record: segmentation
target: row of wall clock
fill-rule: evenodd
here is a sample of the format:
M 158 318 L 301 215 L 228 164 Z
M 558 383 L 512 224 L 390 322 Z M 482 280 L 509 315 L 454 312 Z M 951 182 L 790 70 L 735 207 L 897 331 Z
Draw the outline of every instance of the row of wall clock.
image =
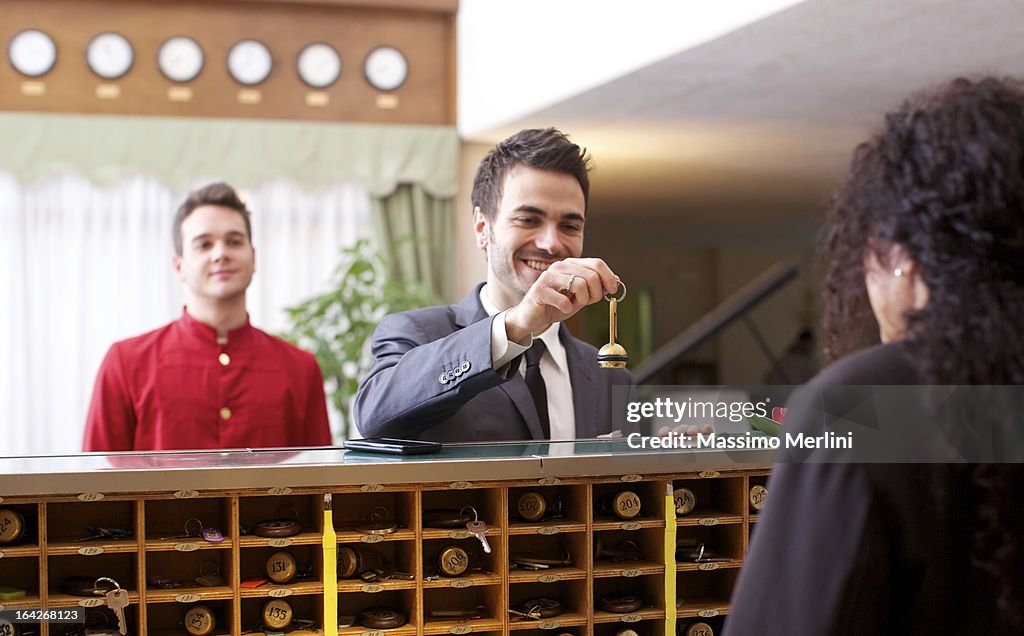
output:
M 44 76 L 54 67 L 57 57 L 57 45 L 47 33 L 37 29 L 27 29 L 14 34 L 8 46 L 8 56 L 11 64 L 19 73 L 32 78 Z M 86 62 L 90 70 L 102 79 L 115 80 L 128 73 L 134 62 L 134 49 L 127 38 L 117 32 L 105 32 L 95 36 L 86 47 Z M 157 65 L 162 74 L 171 81 L 181 83 L 192 81 L 202 72 L 205 61 L 204 51 L 196 41 L 186 36 L 173 36 L 164 41 L 158 49 Z M 234 80 L 245 86 L 257 85 L 268 79 L 273 67 L 273 59 L 268 46 L 254 39 L 243 39 L 229 49 L 226 62 L 229 73 Z M 317 42 L 305 46 L 295 60 L 299 77 L 312 88 L 323 89 L 336 82 L 342 71 L 341 56 L 328 44 Z M 403 84 L 408 74 L 408 66 L 405 56 L 393 46 L 381 46 L 372 50 L 363 61 L 363 74 L 376 90 L 393 91 Z

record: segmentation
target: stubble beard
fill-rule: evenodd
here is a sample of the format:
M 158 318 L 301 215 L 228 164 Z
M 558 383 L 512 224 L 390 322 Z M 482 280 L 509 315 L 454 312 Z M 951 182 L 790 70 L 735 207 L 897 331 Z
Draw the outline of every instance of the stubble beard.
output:
M 488 265 L 495 278 L 504 288 L 515 296 L 514 300 L 518 303 L 524 298 L 529 289 L 517 275 L 514 255 L 499 247 L 492 230 L 488 229 Z

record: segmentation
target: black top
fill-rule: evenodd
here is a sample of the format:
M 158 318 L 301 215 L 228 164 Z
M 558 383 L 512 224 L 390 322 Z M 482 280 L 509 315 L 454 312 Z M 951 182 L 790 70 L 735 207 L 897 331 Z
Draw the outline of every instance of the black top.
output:
M 724 633 L 734 635 L 763 634 L 977 634 L 994 633 L 995 603 L 991 583 L 969 565 L 970 528 L 970 467 L 966 465 L 910 464 L 786 464 L 777 464 L 768 483 L 767 505 L 753 529 L 752 543 L 734 593 Z M 879 385 L 920 384 L 920 377 L 904 350 L 896 344 L 875 346 L 842 359 L 815 377 L 801 392 L 805 397 L 831 385 Z M 799 420 L 785 422 L 786 431 L 808 431 L 821 424 Z

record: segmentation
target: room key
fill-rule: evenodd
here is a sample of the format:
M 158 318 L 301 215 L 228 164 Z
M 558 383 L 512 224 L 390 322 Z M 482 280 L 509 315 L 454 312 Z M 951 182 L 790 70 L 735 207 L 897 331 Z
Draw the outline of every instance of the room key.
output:
M 491 547 L 485 533 L 486 533 L 488 525 L 485 522 L 478 520 L 467 522 L 466 526 L 468 531 L 475 536 L 481 543 L 485 553 L 491 553 Z
M 114 613 L 118 621 L 118 629 L 121 636 L 126 636 L 127 632 L 124 609 L 129 605 L 129 594 L 127 590 L 118 587 L 118 588 L 107 592 L 105 596 L 107 605 Z
M 602 368 L 626 368 L 628 360 L 628 355 L 624 347 L 616 343 L 617 331 L 617 304 L 625 299 L 627 292 L 625 284 L 620 281 L 619 284 L 622 288 L 622 295 L 617 298 L 605 295 L 605 300 L 609 301 L 609 342 L 601 348 L 597 356 L 598 366 Z

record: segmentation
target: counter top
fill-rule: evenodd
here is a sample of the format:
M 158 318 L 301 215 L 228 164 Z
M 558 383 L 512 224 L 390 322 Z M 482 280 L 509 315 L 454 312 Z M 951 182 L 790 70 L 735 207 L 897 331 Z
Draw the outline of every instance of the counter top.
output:
M 220 490 L 278 487 L 296 488 L 334 486 L 346 486 L 525 480 L 579 476 L 596 477 L 748 469 L 771 466 L 773 450 L 729 450 L 633 449 L 625 439 L 546 442 L 518 442 L 446 444 L 439 453 L 413 456 L 384 455 L 350 451 L 341 448 L 249 449 L 226 451 L 99 453 L 56 456 L 0 457 L 0 497 L 67 494 L 90 492 L 129 493 L 169 490 L 171 481 L 175 489 Z

